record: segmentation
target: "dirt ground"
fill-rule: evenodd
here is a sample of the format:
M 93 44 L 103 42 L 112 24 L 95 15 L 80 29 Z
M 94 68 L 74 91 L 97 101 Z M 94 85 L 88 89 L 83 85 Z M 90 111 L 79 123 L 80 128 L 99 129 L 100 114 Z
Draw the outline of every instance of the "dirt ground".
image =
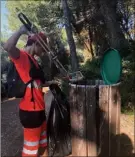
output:
M 5 101 L 2 103 L 1 104 L 1 155 L 2 157 L 13 156 L 17 156 L 22 148 L 23 138 L 23 131 L 19 120 L 18 109 L 19 111 L 18 105 L 20 100 L 18 99 L 14 100 L 10 99 L 12 100 Z
M 3 100 L 1 104 L 1 157 L 8 157 L 15 156 L 19 157 L 21 156 L 21 152 L 23 144 L 23 129 L 20 123 L 19 118 L 19 105 L 20 99 L 16 99 L 12 98 L 14 99 Z M 53 95 L 49 92 L 45 94 L 46 106 L 46 110 L 48 114 L 49 112 L 50 106 Z
M 2 157 L 13 156 L 21 156 L 20 153 L 22 148 L 23 140 L 23 130 L 19 121 L 18 110 L 19 99 L 13 99 L 9 100 L 6 100 L 1 103 L 1 155 Z M 134 138 L 135 134 L 134 127 L 134 116 L 126 115 L 122 114 L 121 117 L 121 126 L 120 145 L 120 156 L 122 157 L 126 157 L 135 156 L 135 142 Z M 47 96 L 46 100 L 49 105 L 50 103 L 50 96 Z M 46 109 L 49 110 L 49 107 Z
M 127 156 L 133 156 L 135 157 L 135 116 L 133 115 L 127 115 L 123 114 L 121 115 L 120 126 L 120 130 L 121 134 L 120 139 L 120 153 L 122 157 Z

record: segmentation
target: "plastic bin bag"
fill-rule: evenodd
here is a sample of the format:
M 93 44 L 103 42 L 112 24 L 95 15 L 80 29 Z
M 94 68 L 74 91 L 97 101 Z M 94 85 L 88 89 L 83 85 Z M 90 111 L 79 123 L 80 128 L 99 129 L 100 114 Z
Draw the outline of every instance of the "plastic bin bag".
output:
M 70 115 L 70 107 L 65 95 L 58 86 L 59 85 L 53 84 L 51 86 L 50 84 L 50 89 L 54 97 L 52 101 L 50 110 L 47 124 L 47 128 L 48 146 L 48 152 L 50 157 L 55 156 L 62 157 L 67 156 L 71 154 L 71 134 Z

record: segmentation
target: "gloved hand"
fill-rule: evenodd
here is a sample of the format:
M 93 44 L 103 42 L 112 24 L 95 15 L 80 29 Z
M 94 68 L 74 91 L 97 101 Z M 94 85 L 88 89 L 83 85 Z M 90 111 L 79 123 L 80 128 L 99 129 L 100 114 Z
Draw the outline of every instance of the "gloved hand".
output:
M 58 86 L 58 81 L 54 80 L 46 82 L 46 84 L 50 85 L 53 84 L 57 84 Z
M 51 87 L 58 86 L 58 82 L 54 80 L 50 81 L 48 81 L 44 84 L 42 86 L 42 92 L 46 94 L 47 94 L 50 89 L 48 88 Z
M 46 81 L 45 84 L 42 84 L 42 87 L 48 87 L 52 84 L 57 84 L 58 86 L 58 82 L 54 80 L 50 81 Z
M 29 34 L 29 32 L 25 26 L 23 25 L 22 25 L 19 30 L 19 31 L 21 35 L 25 34 Z

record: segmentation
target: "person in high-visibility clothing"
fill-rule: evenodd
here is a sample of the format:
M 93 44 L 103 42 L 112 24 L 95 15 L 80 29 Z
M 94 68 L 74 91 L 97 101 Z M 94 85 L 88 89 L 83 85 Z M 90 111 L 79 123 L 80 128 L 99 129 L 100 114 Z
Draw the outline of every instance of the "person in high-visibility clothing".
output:
M 31 84 L 28 85 L 26 89 L 25 94 L 21 101 L 20 100 L 19 111 L 20 120 L 24 130 L 24 144 L 22 152 L 22 156 L 34 156 L 43 155 L 43 151 L 44 152 L 44 156 L 48 156 L 47 147 L 47 136 L 45 110 L 44 94 L 42 91 L 42 85 L 41 81 L 37 79 L 38 80 L 34 80 L 34 88 L 30 86 Z M 37 39 L 35 34 L 33 37 L 29 37 L 26 46 L 26 50 L 19 50 L 16 46 L 17 42 L 22 34 L 27 34 L 27 30 L 25 26 L 21 26 L 19 30 L 14 33 L 7 41 L 4 46 L 4 49 L 8 52 L 10 57 L 16 68 L 20 76 L 24 83 L 28 82 L 31 78 L 29 73 L 31 66 L 30 67 L 30 62 L 28 56 L 29 55 L 33 61 L 36 66 L 38 67 L 37 61 L 34 59 L 34 55 L 41 56 L 43 51 L 42 47 L 38 44 Z M 46 42 L 46 38 L 44 34 L 40 33 L 39 35 L 40 35 L 45 42 Z M 31 88 L 33 88 L 33 92 L 34 102 L 31 101 L 32 94 L 31 92 Z

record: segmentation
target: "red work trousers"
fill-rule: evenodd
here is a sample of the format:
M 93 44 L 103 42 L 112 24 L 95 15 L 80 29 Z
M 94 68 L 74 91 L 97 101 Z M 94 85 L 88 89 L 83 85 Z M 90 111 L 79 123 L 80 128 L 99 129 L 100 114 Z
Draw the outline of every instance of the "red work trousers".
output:
M 34 157 L 32 156 L 37 157 L 38 155 L 38 151 L 39 147 L 47 147 L 47 141 L 46 126 L 46 122 L 44 122 L 40 127 L 36 128 L 28 129 L 30 128 L 24 128 L 24 144 L 22 154 L 23 157 L 25 156 L 30 157 Z

